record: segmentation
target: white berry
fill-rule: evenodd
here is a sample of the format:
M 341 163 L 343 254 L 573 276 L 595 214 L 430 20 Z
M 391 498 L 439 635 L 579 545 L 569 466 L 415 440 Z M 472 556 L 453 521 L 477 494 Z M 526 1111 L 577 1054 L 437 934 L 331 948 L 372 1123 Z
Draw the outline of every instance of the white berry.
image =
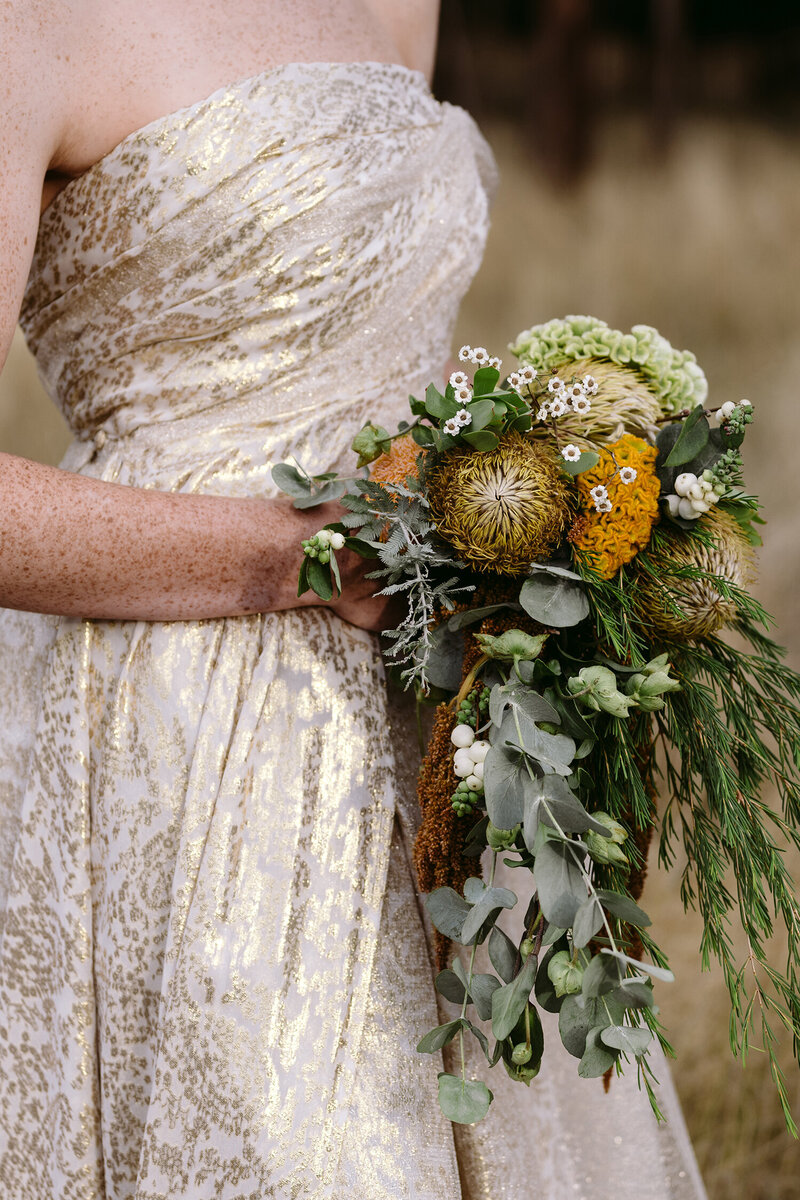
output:
M 466 724 L 457 724 L 453 730 L 450 739 L 452 744 L 458 748 L 466 748 L 471 746 L 475 740 L 475 734 L 472 728 Z
M 456 775 L 460 778 L 465 778 L 473 773 L 475 765 L 465 749 L 461 749 L 456 751 L 453 762 L 453 768 Z
M 483 787 L 481 779 L 475 774 L 471 773 L 465 780 L 471 791 L 480 791 Z
M 690 488 L 697 483 L 697 479 L 696 475 L 690 472 L 686 472 L 679 475 L 675 481 L 675 492 L 678 496 L 685 497 L 689 495 Z
M 333 550 L 341 550 L 345 544 L 345 536 L 340 532 L 335 532 L 331 534 L 330 545 Z
M 474 763 L 483 763 L 490 748 L 490 743 L 485 740 L 477 740 L 469 747 L 469 753 Z

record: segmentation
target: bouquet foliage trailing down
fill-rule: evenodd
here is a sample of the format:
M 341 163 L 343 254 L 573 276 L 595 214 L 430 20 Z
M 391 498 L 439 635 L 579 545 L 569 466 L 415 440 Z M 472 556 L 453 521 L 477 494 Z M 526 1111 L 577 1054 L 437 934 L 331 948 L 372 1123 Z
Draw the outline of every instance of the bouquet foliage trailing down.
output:
M 354 477 L 311 476 L 289 463 L 274 467 L 274 480 L 303 508 L 339 496 L 347 514 L 305 542 L 299 588 L 329 600 L 341 583 L 335 554 L 345 546 L 375 560 L 376 591 L 404 596 L 408 610 L 397 628 L 385 631 L 388 659 L 418 696 L 439 702 L 418 782 L 422 821 L 414 855 L 439 943 L 437 989 L 459 1015 L 423 1036 L 418 1050 L 433 1053 L 458 1038 L 462 1071 L 439 1075 L 440 1105 L 451 1121 L 471 1123 L 485 1116 L 493 1096 L 484 1081 L 466 1078 L 464 1037 L 475 1035 L 491 1067 L 501 1061 L 511 1078 L 530 1084 L 544 1053 L 539 1009 L 557 1013 L 560 1036 L 583 1077 L 607 1076 L 633 1059 L 657 1112 L 647 1051 L 655 1035 L 669 1049 L 657 1020 L 653 982 L 672 979 L 640 903 L 651 834 L 659 826 L 661 862 L 670 865 L 683 844 L 682 900 L 703 914 L 702 960 L 718 959 L 731 997 L 731 1048 L 744 1056 L 756 1034 L 767 1054 L 789 1128 L 795 1131 L 775 1047 L 777 1024 L 787 1028 L 800 1048 L 800 905 L 784 860 L 786 847 L 800 847 L 800 677 L 783 665 L 783 651 L 766 635 L 771 620 L 747 591 L 760 520 L 757 500 L 744 489 L 740 446 L 754 410 L 747 400 L 707 408 L 707 383 L 691 352 L 679 352 L 647 325 L 624 334 L 591 317 L 567 317 L 524 331 L 511 347 L 520 365 L 506 377 L 486 349 L 465 347 L 443 394 L 432 383 L 395 433 L 368 423 L 353 440 L 359 466 Z M 497 921 L 519 903 L 515 892 L 494 882 L 497 857 L 532 878 L 533 895 L 512 938 Z M 777 967 L 769 944 L 779 924 L 788 936 L 784 970 Z M 740 963 L 730 931 L 736 918 L 747 949 Z M 485 942 L 492 971 L 476 970 L 476 950 Z M 655 810 L 658 778 L 667 796 L 662 816 Z M 765 786 L 775 789 L 779 805 L 761 798 Z M 491 864 L 484 880 L 477 865 L 484 853 Z M 465 949 L 448 963 L 452 943 Z

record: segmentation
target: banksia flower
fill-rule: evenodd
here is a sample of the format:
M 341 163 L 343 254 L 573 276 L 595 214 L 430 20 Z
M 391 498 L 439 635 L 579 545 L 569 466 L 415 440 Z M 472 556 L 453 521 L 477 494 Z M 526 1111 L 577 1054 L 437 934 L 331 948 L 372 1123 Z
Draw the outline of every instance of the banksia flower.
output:
M 562 473 L 551 450 L 518 433 L 504 434 L 494 451 L 454 450 L 441 456 L 427 474 L 427 493 L 432 517 L 439 533 L 469 564 L 479 570 L 515 576 L 526 572 L 532 562 L 545 558 L 558 545 L 570 523 L 573 505 L 569 481 Z
M 631 435 L 626 435 L 600 451 L 600 461 L 594 468 L 579 475 L 577 481 L 583 511 L 568 535 L 576 548 L 585 554 L 594 570 L 604 579 L 610 578 L 649 543 L 653 526 L 658 519 L 659 481 L 655 474 L 656 448 Z M 610 508 L 598 507 L 595 499 L 604 489 Z M 635 478 L 629 482 L 623 482 L 622 471 L 629 468 L 626 480 L 630 478 L 630 470 L 635 471 Z
M 751 582 L 754 571 L 753 549 L 736 520 L 722 509 L 714 508 L 697 521 L 697 531 L 708 534 L 708 539 L 692 535 L 674 536 L 667 550 L 649 554 L 653 574 L 641 574 L 638 595 L 641 604 L 643 621 L 658 633 L 680 640 L 709 636 L 736 616 L 736 607 L 732 600 L 726 599 L 714 584 L 714 577 L 743 589 Z M 674 570 L 682 567 L 696 568 L 704 576 L 690 577 L 675 575 Z
M 657 395 L 644 378 L 633 366 L 622 366 L 612 362 L 586 358 L 558 365 L 558 373 L 561 378 L 583 377 L 590 372 L 597 389 L 592 395 L 590 408 L 585 412 L 568 409 L 558 420 L 559 436 L 582 449 L 597 449 L 629 432 L 645 438 L 653 439 L 658 429 L 657 421 L 662 415 L 661 404 Z M 553 435 L 548 426 L 539 424 L 533 427 L 534 436 L 550 439 Z
M 370 465 L 370 478 L 377 483 L 389 483 L 404 485 L 408 477 L 416 475 L 416 462 L 421 450 L 409 433 L 392 441 L 390 452 L 382 455 Z

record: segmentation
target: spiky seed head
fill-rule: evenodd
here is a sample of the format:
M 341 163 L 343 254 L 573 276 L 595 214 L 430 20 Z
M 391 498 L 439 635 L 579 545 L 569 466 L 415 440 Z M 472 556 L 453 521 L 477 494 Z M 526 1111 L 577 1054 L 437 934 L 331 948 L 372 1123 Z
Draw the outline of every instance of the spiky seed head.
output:
M 509 575 L 526 573 L 531 563 L 546 557 L 561 540 L 572 518 L 575 503 L 568 478 L 564 476 L 551 449 L 517 432 L 504 434 L 495 450 L 481 451 L 458 448 L 443 455 L 430 470 L 427 479 L 427 499 L 439 533 L 475 569 Z
M 657 552 L 650 555 L 658 580 L 642 576 L 640 588 L 642 609 L 649 627 L 671 638 L 691 639 L 709 636 L 737 615 L 735 605 L 721 594 L 711 579 L 677 577 L 671 573 L 675 567 L 689 566 L 743 589 L 751 583 L 755 572 L 753 548 L 736 520 L 723 510 L 715 508 L 698 520 L 698 531 L 710 535 L 710 542 L 690 535 L 672 541 L 669 553 Z
M 561 439 L 579 446 L 582 450 L 594 449 L 618 439 L 625 433 L 631 433 L 652 442 L 659 427 L 656 422 L 662 415 L 661 405 L 655 392 L 648 387 L 644 378 L 633 368 L 619 365 L 609 360 L 586 358 L 558 364 L 558 375 L 568 381 L 574 377 L 580 379 L 590 373 L 597 383 L 597 392 L 592 397 L 590 410 L 584 415 L 569 411 L 559 419 L 558 428 Z M 552 435 L 548 426 L 534 423 L 533 435 L 548 438 Z

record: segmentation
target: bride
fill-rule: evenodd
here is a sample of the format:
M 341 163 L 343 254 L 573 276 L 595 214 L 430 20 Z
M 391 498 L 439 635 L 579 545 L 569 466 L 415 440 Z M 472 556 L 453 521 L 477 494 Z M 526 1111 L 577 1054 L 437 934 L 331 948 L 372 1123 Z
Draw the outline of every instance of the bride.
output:
M 408 750 L 386 702 L 375 632 L 389 621 L 355 555 L 348 562 L 344 598 L 322 608 L 295 596 L 299 543 L 338 510 L 298 512 L 276 497 L 269 468 L 294 453 L 312 472 L 346 463 L 351 438 L 368 415 L 389 424 L 403 412 L 408 391 L 441 374 L 459 301 L 478 265 L 486 232 L 492 158 L 467 114 L 433 99 L 428 89 L 438 12 L 434 0 L 217 0 L 36 2 L 0 10 L 2 109 L 0 363 L 19 317 L 44 379 L 75 433 L 61 470 L 0 455 L 0 788 L 0 1185 L 7 1200 L 201 1200 L 205 1197 L 314 1200 L 538 1200 L 700 1197 L 703 1192 L 666 1075 L 662 1083 L 670 1124 L 659 1129 L 633 1079 L 614 1081 L 609 1098 L 563 1063 L 527 1091 L 499 1079 L 491 1118 L 477 1128 L 451 1127 L 436 1107 L 436 1062 L 414 1052 L 418 1034 L 436 1022 L 429 959 L 409 862 Z

